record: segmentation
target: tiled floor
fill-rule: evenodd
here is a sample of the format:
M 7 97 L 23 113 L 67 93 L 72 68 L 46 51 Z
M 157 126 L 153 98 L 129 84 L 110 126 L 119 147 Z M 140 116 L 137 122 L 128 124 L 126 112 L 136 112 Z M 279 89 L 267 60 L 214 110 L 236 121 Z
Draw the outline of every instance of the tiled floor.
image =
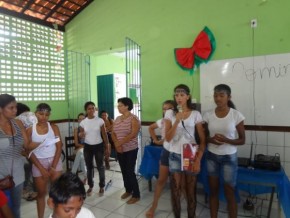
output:
M 153 180 L 153 191 L 149 193 L 147 180 L 141 177 L 139 179 L 139 185 L 141 193 L 141 200 L 133 205 L 127 205 L 125 200 L 120 199 L 121 194 L 124 193 L 122 176 L 119 170 L 119 165 L 115 162 L 111 162 L 111 170 L 106 170 L 106 181 L 112 180 L 112 185 L 108 187 L 103 196 L 99 196 L 98 191 L 98 186 L 95 186 L 93 190 L 94 194 L 86 199 L 84 206 L 90 209 L 94 213 L 97 218 L 140 218 L 145 217 L 145 213 L 150 206 L 153 198 L 154 191 L 154 187 L 156 180 Z M 268 200 L 257 198 L 254 203 L 255 207 L 254 212 L 245 211 L 242 207 L 244 199 L 243 196 L 239 205 L 238 217 L 266 217 L 267 212 Z M 157 218 L 173 218 L 174 216 L 171 210 L 170 195 L 169 184 L 167 184 L 160 199 L 158 207 L 155 216 Z M 208 204 L 206 204 L 202 188 L 198 186 L 198 203 L 196 213 L 198 218 L 210 218 Z M 22 200 L 22 209 L 21 207 L 22 218 L 32 218 L 37 217 L 36 202 L 29 202 L 25 200 Z M 222 201 L 220 204 L 219 218 L 227 218 L 226 206 Z M 271 217 L 276 218 L 278 217 L 277 202 L 274 202 Z M 186 203 L 184 199 L 182 202 L 182 217 L 187 218 L 186 209 Z M 48 217 L 51 211 L 47 206 L 45 213 L 45 217 Z M 95 184 L 98 184 L 98 174 L 96 169 L 95 178 Z M 113 168 L 116 170 L 114 174 Z M 284 217 L 282 212 L 281 217 Z

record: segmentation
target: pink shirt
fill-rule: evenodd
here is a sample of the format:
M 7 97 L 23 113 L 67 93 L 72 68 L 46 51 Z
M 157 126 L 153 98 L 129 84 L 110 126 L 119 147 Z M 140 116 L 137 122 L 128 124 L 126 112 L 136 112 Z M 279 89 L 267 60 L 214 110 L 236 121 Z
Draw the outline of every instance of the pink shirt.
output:
M 140 122 L 137 116 L 133 115 L 132 115 L 127 118 L 123 120 L 121 120 L 121 116 L 117 117 L 115 121 L 114 120 L 113 131 L 115 132 L 116 136 L 119 141 L 126 137 L 128 135 L 132 132 L 132 121 L 133 119 L 137 119 L 139 123 L 139 129 L 140 127 Z M 138 146 L 138 135 L 137 133 L 135 137 L 134 137 L 128 142 L 122 145 L 123 152 L 125 152 L 136 149 Z

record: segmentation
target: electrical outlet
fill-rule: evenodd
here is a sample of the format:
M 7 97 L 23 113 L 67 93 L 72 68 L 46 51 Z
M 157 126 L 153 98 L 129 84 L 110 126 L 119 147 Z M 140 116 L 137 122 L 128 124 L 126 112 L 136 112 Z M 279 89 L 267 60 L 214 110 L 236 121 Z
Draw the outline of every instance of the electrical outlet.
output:
M 257 26 L 257 19 L 252 19 L 251 22 L 251 28 L 256 28 Z

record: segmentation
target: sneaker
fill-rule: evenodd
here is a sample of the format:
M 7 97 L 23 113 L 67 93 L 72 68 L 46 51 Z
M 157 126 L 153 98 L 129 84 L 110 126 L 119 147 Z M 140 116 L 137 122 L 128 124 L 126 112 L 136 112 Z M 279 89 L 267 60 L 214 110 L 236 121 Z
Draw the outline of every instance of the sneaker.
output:
M 140 200 L 140 198 L 137 198 L 134 197 L 130 198 L 127 202 L 127 204 L 134 204 Z
M 121 195 L 121 199 L 125 199 L 129 197 L 130 195 L 131 197 L 131 193 L 126 192 Z
M 90 196 L 92 195 L 92 187 L 90 187 L 87 191 L 87 195 Z

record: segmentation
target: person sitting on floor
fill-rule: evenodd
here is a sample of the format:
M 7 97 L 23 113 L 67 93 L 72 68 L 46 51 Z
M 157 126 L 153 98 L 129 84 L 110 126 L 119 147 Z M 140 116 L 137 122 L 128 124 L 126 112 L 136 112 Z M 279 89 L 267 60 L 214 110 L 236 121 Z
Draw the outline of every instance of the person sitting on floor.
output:
M 74 154 L 76 155 L 75 158 L 72 169 L 72 173 L 74 173 L 76 174 L 79 168 L 82 172 L 82 178 L 81 178 L 84 184 L 86 183 L 87 177 L 87 171 L 85 162 L 84 157 L 83 151 L 84 143 L 84 138 L 82 138 L 79 136 L 80 130 L 80 126 L 78 126 L 74 131 L 74 135 L 75 149 Z M 78 123 L 85 119 L 85 115 L 82 113 L 81 112 L 78 116 Z

